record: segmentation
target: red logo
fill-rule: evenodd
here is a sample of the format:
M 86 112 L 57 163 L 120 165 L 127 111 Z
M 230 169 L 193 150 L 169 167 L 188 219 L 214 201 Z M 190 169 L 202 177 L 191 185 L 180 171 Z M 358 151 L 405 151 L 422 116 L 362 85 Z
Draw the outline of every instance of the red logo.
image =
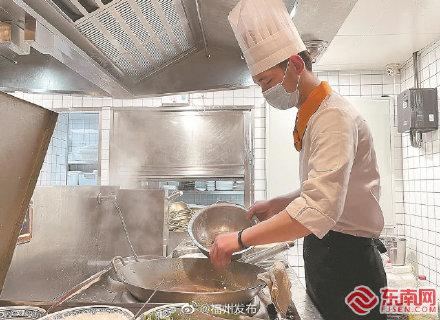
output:
M 353 312 L 359 315 L 365 315 L 369 314 L 371 310 L 375 308 L 379 304 L 379 299 L 369 287 L 365 286 L 357 286 L 354 290 L 347 295 L 345 299 L 346 304 L 348 305 Z

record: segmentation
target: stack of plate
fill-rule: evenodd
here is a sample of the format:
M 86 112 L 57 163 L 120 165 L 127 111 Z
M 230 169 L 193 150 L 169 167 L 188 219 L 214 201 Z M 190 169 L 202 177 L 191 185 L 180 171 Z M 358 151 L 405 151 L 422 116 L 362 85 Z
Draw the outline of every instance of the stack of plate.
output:
M 208 181 L 206 182 L 207 190 L 210 191 L 215 191 L 216 187 L 216 185 L 215 181 Z
M 195 189 L 199 191 L 206 191 L 207 187 L 207 183 L 204 181 L 196 181 L 195 184 Z
M 80 320 L 84 319 L 97 320 L 109 319 L 116 320 L 129 320 L 133 319 L 134 315 L 133 313 L 126 309 L 112 306 L 97 305 L 95 306 L 89 306 L 79 307 L 67 309 L 53 313 L 47 315 L 39 319 L 42 320 Z
M 11 306 L 7 307 L 0 307 L 0 320 L 33 320 L 38 319 L 42 317 L 46 314 L 46 310 L 37 307 L 25 306 Z
M 216 181 L 216 190 L 223 191 L 228 191 L 233 190 L 234 182 L 235 181 Z

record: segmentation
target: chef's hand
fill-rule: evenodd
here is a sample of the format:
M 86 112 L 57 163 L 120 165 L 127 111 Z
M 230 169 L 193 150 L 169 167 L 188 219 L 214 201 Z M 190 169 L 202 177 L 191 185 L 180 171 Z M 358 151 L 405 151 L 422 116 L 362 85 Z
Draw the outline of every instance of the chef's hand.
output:
M 250 220 L 253 216 L 257 217 L 259 221 L 263 221 L 269 219 L 280 212 L 284 210 L 289 202 L 286 202 L 285 200 L 274 198 L 274 199 L 263 201 L 259 201 L 254 204 L 249 210 L 246 217 Z
M 214 243 L 211 248 L 209 255 L 210 260 L 213 265 L 217 268 L 223 268 L 227 266 L 231 261 L 232 254 L 235 252 L 240 251 L 241 248 L 238 242 L 238 232 L 232 232 L 230 233 L 225 233 L 218 235 L 215 239 Z

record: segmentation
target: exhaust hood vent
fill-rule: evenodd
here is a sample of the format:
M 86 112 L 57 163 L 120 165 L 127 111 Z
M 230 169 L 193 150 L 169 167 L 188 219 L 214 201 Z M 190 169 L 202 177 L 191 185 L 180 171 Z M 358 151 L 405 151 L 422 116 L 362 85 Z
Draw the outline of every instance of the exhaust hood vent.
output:
M 100 8 L 103 5 L 107 5 L 114 0 L 52 0 L 55 5 L 69 18 L 74 22 L 81 18 L 82 18 L 88 14 L 93 12 Z
M 52 0 L 72 21 L 79 32 L 83 35 L 109 59 L 113 62 L 123 76 L 133 82 L 137 82 L 197 48 L 181 1 L 165 0 L 115 0 L 111 1 L 97 0 Z

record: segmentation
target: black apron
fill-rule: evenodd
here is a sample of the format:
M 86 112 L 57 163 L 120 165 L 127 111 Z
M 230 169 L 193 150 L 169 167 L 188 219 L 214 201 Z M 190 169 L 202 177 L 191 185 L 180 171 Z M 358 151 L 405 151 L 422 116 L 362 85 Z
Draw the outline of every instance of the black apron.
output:
M 370 238 L 358 237 L 333 231 L 329 231 L 322 240 L 312 234 L 304 238 L 303 252 L 305 267 L 305 276 L 307 292 L 325 320 L 351 320 L 355 319 L 372 320 L 386 320 L 386 316 L 379 313 L 380 302 L 368 315 L 361 316 L 354 313 L 345 303 L 345 298 L 356 286 L 365 285 L 372 289 L 379 298 L 381 289 L 387 285 L 386 275 L 384 270 L 382 261 L 374 240 Z

